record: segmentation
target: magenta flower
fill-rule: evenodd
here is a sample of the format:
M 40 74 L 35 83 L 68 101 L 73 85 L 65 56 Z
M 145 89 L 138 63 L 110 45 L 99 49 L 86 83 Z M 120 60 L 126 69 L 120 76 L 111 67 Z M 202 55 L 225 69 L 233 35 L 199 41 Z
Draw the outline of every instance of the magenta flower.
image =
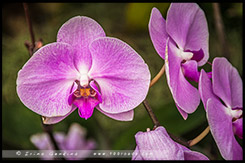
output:
M 243 139 L 243 120 L 242 116 L 243 112 L 243 105 L 242 90 L 243 92 L 242 80 L 237 70 L 228 62 L 226 58 L 214 58 L 212 65 L 212 83 L 209 78 L 202 68 L 199 81 L 199 87 L 200 95 L 207 113 L 207 118 L 210 128 L 211 132 L 223 158 L 227 160 L 242 160 L 243 156 L 243 152 L 242 148 L 238 143 L 235 138 L 234 134 L 238 136 L 239 138 Z
M 57 123 L 66 117 L 77 108 L 81 118 L 87 119 L 92 115 L 95 108 L 110 117 L 117 120 L 127 121 L 133 119 L 133 109 L 139 105 L 145 98 L 149 89 L 150 77 L 150 73 L 148 67 L 140 55 L 124 42 L 116 38 L 106 37 L 104 30 L 97 22 L 90 18 L 82 16 L 77 16 L 67 21 L 59 30 L 57 36 L 57 42 L 51 43 L 41 48 L 32 56 L 18 73 L 17 84 L 17 92 L 20 99 L 28 108 L 44 117 L 44 123 L 48 124 Z
M 168 84 L 174 100 L 179 111 L 185 120 L 189 113 L 193 113 L 196 109 L 200 102 L 200 97 L 197 89 L 190 84 L 187 79 L 198 82 L 199 77 L 199 73 L 197 67 L 204 65 L 207 61 L 209 57 L 208 46 L 208 36 L 209 36 L 207 23 L 204 12 L 200 9 L 198 5 L 194 3 L 172 3 L 168 11 L 166 21 L 164 19 L 158 9 L 154 8 L 152 10 L 150 19 L 149 24 L 149 31 L 151 39 L 156 50 L 161 57 L 165 60 L 165 64 L 167 80 Z M 166 52 L 167 46 L 168 48 Z
M 133 154 L 132 160 L 208 160 L 208 158 L 204 155 L 198 152 L 192 151 L 189 149 L 173 141 L 168 134 L 164 127 L 160 126 L 155 129 L 156 130 L 144 132 L 139 132 L 135 135 L 136 143 L 136 148 Z
M 62 150 L 64 154 L 66 150 L 68 152 L 70 151 L 68 150 L 74 151 L 78 150 L 81 152 L 77 152 L 77 155 L 73 154 L 74 155 L 65 155 L 66 159 L 72 160 L 76 160 L 76 159 L 80 160 L 85 158 L 89 156 L 90 155 L 92 150 L 96 148 L 96 142 L 92 139 L 90 139 L 86 140 L 86 129 L 82 127 L 78 124 L 77 123 L 73 123 L 70 127 L 67 135 L 61 132 L 58 132 L 54 133 L 54 137 L 60 150 Z M 50 155 L 50 150 L 55 150 L 51 141 L 48 134 L 46 133 L 39 133 L 41 134 L 36 134 L 31 136 L 30 140 L 39 150 L 43 150 L 44 156 L 43 154 L 42 159 L 52 159 L 55 157 L 52 155 Z

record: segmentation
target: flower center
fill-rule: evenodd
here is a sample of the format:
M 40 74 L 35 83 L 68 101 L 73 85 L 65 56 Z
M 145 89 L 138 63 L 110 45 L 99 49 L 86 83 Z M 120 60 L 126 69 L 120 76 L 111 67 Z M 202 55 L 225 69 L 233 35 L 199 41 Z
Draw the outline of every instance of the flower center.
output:
M 229 107 L 226 107 L 225 112 L 226 110 L 226 114 L 232 117 L 232 121 L 234 122 L 236 120 L 241 118 L 243 114 L 243 110 L 241 109 L 234 110 Z
M 193 56 L 193 53 L 191 52 L 184 51 L 183 49 L 179 49 L 178 54 L 178 56 L 182 58 L 182 59 L 186 61 L 190 60 Z
M 100 103 L 102 102 L 101 94 L 99 91 L 99 87 L 95 81 L 93 80 L 88 81 L 88 83 L 86 86 L 85 84 L 81 85 L 80 83 L 81 82 L 77 80 L 74 82 L 78 85 L 77 86 L 76 90 L 72 93 L 70 95 L 68 98 L 68 104 L 70 105 L 74 104 L 78 109 L 79 117 L 87 119 L 92 116 L 94 108 Z
M 96 93 L 96 91 L 92 88 L 89 86 L 84 87 L 79 85 L 77 89 L 74 93 L 74 96 L 78 98 L 84 97 L 85 98 L 91 97 L 95 97 Z
M 231 110 L 230 108 L 230 114 L 231 114 L 233 118 L 232 117 L 232 121 L 234 121 L 241 118 L 243 114 L 243 111 L 241 110 Z
M 80 95 L 84 97 L 88 97 L 90 94 L 90 88 L 81 88 L 80 91 Z

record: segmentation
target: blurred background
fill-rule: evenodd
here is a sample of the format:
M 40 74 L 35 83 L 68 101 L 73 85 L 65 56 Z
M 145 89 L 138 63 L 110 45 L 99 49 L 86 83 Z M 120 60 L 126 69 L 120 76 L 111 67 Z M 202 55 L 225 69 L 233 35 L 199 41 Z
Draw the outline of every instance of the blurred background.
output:
M 160 70 L 164 62 L 156 52 L 149 37 L 148 24 L 152 7 L 157 7 L 161 12 L 165 19 L 169 3 L 33 3 L 28 4 L 36 41 L 41 37 L 44 45 L 56 41 L 56 35 L 62 24 L 71 18 L 78 15 L 87 16 L 95 20 L 101 25 L 108 36 L 115 37 L 120 39 L 126 42 L 140 54 L 148 65 L 153 78 Z M 6 150 L 17 149 L 24 149 L 33 150 L 37 148 L 30 141 L 30 136 L 34 134 L 43 132 L 40 116 L 30 110 L 23 105 L 19 99 L 16 92 L 16 83 L 17 73 L 29 58 L 28 51 L 24 45 L 25 41 L 31 42 L 27 23 L 26 23 L 23 5 L 20 3 L 2 4 L 2 149 Z M 134 150 L 136 146 L 135 141 L 135 134 L 139 131 L 146 131 L 146 128 L 154 128 L 151 120 L 142 104 L 135 109 L 134 121 L 126 122 L 122 122 L 114 120 L 106 116 L 95 110 L 91 118 L 87 120 L 80 118 L 76 110 L 64 120 L 59 123 L 54 125 L 54 131 L 67 133 L 69 127 L 74 121 L 87 129 L 87 137 L 92 138 L 96 141 L 98 150 L 106 149 L 121 150 L 125 149 Z M 209 51 L 210 55 L 209 62 L 212 62 L 213 58 L 224 56 L 237 68 L 241 76 L 243 72 L 242 37 L 242 20 L 243 10 L 242 3 L 224 3 L 220 4 L 220 12 L 223 23 L 225 40 L 225 44 L 222 43 L 219 32 L 216 27 L 216 14 L 211 3 L 201 3 L 200 6 L 203 9 L 207 19 L 209 31 Z M 187 120 L 183 120 L 176 107 L 173 100 L 164 75 L 149 91 L 147 99 L 158 119 L 161 125 L 165 127 L 169 132 L 186 140 L 193 139 L 208 126 L 205 113 L 202 102 L 194 113 L 189 116 Z M 201 142 L 190 148 L 203 153 L 211 159 L 222 159 L 215 143 L 210 132 Z M 207 63 L 203 68 L 208 72 L 211 67 Z

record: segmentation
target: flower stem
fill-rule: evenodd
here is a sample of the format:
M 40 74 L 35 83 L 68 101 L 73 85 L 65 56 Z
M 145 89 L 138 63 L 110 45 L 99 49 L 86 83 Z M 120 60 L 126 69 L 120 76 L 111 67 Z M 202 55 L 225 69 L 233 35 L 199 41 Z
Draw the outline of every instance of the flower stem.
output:
M 149 115 L 154 125 L 154 128 L 158 127 L 159 125 L 160 127 L 160 124 L 157 118 L 153 112 L 153 111 L 146 100 L 145 101 L 144 99 L 143 104 Z
M 154 125 L 153 130 L 159 126 L 160 126 L 160 122 L 158 120 L 156 116 L 153 112 L 152 108 L 151 108 L 146 100 L 145 101 L 144 99 L 143 104 L 147 111 Z M 174 135 L 168 132 L 169 135 L 172 139 L 180 144 L 181 144 L 189 148 L 189 146 L 188 142 L 186 142 L 182 140 Z
M 56 150 L 60 150 L 55 140 L 54 136 L 52 132 L 53 128 L 53 125 L 48 125 L 43 123 L 42 119 L 41 119 L 43 130 L 49 135 L 50 139 L 52 142 L 55 149 Z
M 168 132 L 169 136 L 176 142 L 188 148 L 190 147 L 188 142 L 184 141 L 178 137 Z
M 223 54 L 229 61 L 230 57 L 230 53 L 229 44 L 227 42 L 225 32 L 224 24 L 222 18 L 222 16 L 220 10 L 220 4 L 218 3 L 212 3 L 214 17 L 215 27 L 218 38 L 219 41 L 221 54 Z
M 31 38 L 31 43 L 30 45 L 27 41 L 25 44 L 29 51 L 30 56 L 32 56 L 32 55 L 34 51 L 35 43 L 35 37 L 33 32 L 32 23 L 30 18 L 29 9 L 27 3 L 23 3 L 24 11 L 25 11 L 25 15 L 28 26 L 29 31 Z
M 207 60 L 207 64 L 211 65 L 212 67 L 212 63 L 208 61 Z
M 52 143 L 55 150 L 60 151 L 60 150 L 57 143 L 55 139 L 52 130 L 53 132 L 53 125 L 48 125 L 43 123 L 42 117 L 41 116 L 41 121 L 43 129 L 48 135 Z M 67 160 L 63 157 L 59 158 L 62 160 Z
M 164 64 L 158 74 L 152 79 L 150 83 L 150 87 L 152 87 L 160 78 L 164 73 L 165 71 L 165 64 Z
M 190 147 L 193 146 L 199 142 L 209 133 L 210 129 L 209 125 L 202 133 L 192 140 L 188 141 Z

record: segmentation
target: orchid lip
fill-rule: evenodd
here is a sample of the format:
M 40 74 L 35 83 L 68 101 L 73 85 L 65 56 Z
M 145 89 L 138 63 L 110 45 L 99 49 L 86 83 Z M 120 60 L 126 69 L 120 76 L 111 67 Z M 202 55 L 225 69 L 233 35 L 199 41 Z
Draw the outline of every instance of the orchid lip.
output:
M 81 85 L 79 80 L 75 80 L 75 82 L 77 85 L 76 90 L 73 91 L 73 93 L 71 93 L 68 99 L 69 106 L 70 105 L 74 105 L 78 108 L 79 116 L 82 118 L 87 119 L 92 116 L 94 108 L 100 103 L 102 102 L 101 94 L 97 83 L 95 80 L 91 79 L 92 80 L 89 80 L 87 85 Z

